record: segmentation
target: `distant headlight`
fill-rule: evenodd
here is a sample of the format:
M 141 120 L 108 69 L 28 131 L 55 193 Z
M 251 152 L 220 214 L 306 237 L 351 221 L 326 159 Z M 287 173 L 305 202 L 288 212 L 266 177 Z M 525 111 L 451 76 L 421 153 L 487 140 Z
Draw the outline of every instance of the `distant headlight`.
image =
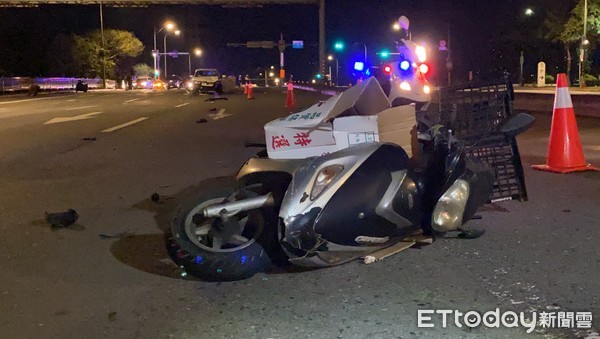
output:
M 441 197 L 435 207 L 432 217 L 432 226 L 434 230 L 441 232 L 445 232 L 458 229 L 461 226 L 464 212 L 469 196 L 469 186 L 468 182 L 462 179 L 458 179 Z
M 429 86 L 428 85 L 424 85 L 423 90 L 425 94 L 430 94 L 431 90 Z
M 194 87 L 194 83 L 192 82 L 188 82 L 187 85 L 188 89 L 193 89 Z
M 314 200 L 328 187 L 344 168 L 344 166 L 339 164 L 334 164 L 336 165 L 331 165 L 324 168 L 320 170 L 315 179 L 312 190 L 311 189 L 310 199 Z

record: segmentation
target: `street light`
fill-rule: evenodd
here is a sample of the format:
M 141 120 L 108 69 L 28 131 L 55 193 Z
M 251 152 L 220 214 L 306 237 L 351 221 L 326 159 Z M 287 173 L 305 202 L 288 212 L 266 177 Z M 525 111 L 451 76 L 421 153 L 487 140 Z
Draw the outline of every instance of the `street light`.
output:
M 400 31 L 401 27 L 399 23 L 397 22 L 396 22 L 392 25 L 392 29 L 395 31 Z
M 330 61 L 331 61 L 335 60 L 336 64 L 336 80 L 334 84 L 335 85 L 337 85 L 339 82 L 339 64 L 338 59 L 333 56 L 334 55 L 329 55 L 327 59 Z M 331 66 L 330 68 L 330 79 L 331 77 Z
M 156 71 L 158 70 L 157 64 L 160 59 L 159 58 L 159 54 L 157 48 L 157 37 L 156 39 L 157 34 L 166 29 L 167 31 L 171 31 L 176 26 L 171 22 L 167 22 L 157 31 L 156 27 L 153 27 L 154 46 L 153 51 L 154 60 L 155 80 L 158 76 L 158 73 L 160 73 Z
M 164 72 L 165 80 L 168 76 L 167 67 L 167 52 L 166 41 L 167 35 L 165 32 L 164 37 Z M 177 36 L 179 36 L 181 32 L 180 30 L 177 30 L 173 33 Z
M 587 0 L 584 0 L 583 26 L 583 33 L 581 41 L 580 53 L 579 76 L 579 84 L 581 88 L 585 87 L 584 74 L 584 62 L 586 58 L 587 46 L 589 42 L 586 37 L 587 33 L 587 23 L 588 9 Z
M 196 57 L 200 57 L 202 54 L 202 50 L 199 48 L 195 48 L 193 52 Z M 191 66 L 191 52 L 189 52 L 188 55 L 189 75 L 192 75 Z
M 532 16 L 534 13 L 533 9 L 529 8 L 526 8 L 524 12 L 524 14 L 528 16 Z

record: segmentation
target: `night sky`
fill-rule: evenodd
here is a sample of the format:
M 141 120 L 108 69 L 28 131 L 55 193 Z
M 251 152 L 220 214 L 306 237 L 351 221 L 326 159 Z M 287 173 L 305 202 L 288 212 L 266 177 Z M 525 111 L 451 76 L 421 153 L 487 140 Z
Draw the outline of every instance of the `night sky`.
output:
M 470 69 L 482 77 L 498 75 L 504 67 L 515 74 L 518 70 L 520 49 L 526 54 L 525 73 L 533 73 L 537 62 L 543 57 L 550 69 L 562 66 L 562 46 L 542 45 L 533 38 L 535 29 L 542 19 L 543 8 L 551 4 L 550 0 L 516 0 L 500 1 L 478 0 L 452 1 L 326 0 L 326 27 L 328 53 L 336 39 L 342 38 L 350 48 L 340 56 L 340 73 L 344 74 L 353 54 L 361 53 L 363 42 L 368 46 L 370 59 L 375 61 L 375 52 L 391 44 L 395 37 L 390 28 L 392 22 L 401 15 L 409 16 L 413 40 L 426 43 L 435 50 L 440 39 L 447 40 L 449 29 L 455 70 L 454 78 L 466 78 Z M 286 40 L 304 40 L 305 50 L 287 50 L 286 55 L 287 72 L 299 79 L 307 80 L 317 71 L 318 47 L 318 7 L 314 5 L 266 5 L 261 8 L 223 8 L 219 6 L 191 5 L 174 5 L 139 8 L 104 7 L 105 27 L 133 31 L 146 47 L 139 61 L 152 65 L 153 27 L 158 27 L 167 19 L 174 21 L 182 32 L 181 37 L 168 37 L 168 50 L 186 51 L 199 46 L 205 51 L 202 58 L 193 60 L 193 67 L 214 67 L 226 73 L 244 73 L 279 64 L 278 50 L 227 48 L 226 43 L 253 40 L 277 40 L 281 31 Z M 99 10 L 97 5 L 47 5 L 36 8 L 0 8 L 0 72 L 6 75 L 45 76 L 55 75 L 48 62 L 48 54 L 56 54 L 56 37 L 62 34 L 81 34 L 99 27 Z M 169 60 L 169 73 L 187 73 L 188 61 L 186 56 Z M 532 17 L 527 17 L 522 13 L 526 7 L 532 7 L 537 13 Z M 162 32 L 158 37 L 158 47 L 162 49 Z

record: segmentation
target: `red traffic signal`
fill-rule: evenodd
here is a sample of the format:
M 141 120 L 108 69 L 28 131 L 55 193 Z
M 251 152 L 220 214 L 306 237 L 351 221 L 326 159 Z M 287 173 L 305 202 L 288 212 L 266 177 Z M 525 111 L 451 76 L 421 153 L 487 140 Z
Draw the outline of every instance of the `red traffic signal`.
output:
M 391 66 L 389 65 L 385 65 L 383 69 L 384 73 L 387 74 L 391 74 L 392 70 Z

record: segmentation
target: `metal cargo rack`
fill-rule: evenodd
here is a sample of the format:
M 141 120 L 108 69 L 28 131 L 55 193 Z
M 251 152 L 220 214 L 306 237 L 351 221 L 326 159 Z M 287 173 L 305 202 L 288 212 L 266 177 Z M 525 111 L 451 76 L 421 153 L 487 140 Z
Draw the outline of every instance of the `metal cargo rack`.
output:
M 522 165 L 516 139 L 495 133 L 498 128 L 512 115 L 512 102 L 514 98 L 512 84 L 506 80 L 493 83 L 470 83 L 465 85 L 442 88 L 438 91 L 439 108 L 436 119 L 438 123 L 443 125 L 450 129 L 454 137 L 465 142 L 467 156 L 478 158 L 487 162 L 495 169 L 495 179 L 494 186 L 490 201 L 514 200 L 527 201 L 527 195 Z

